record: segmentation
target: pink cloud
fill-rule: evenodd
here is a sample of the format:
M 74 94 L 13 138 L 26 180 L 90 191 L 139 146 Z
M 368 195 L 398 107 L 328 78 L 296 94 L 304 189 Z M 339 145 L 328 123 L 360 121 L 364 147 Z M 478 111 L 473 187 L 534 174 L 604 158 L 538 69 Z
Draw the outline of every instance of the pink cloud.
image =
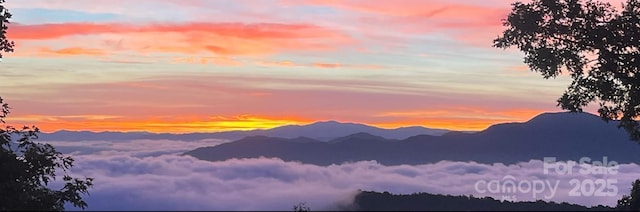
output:
M 387 66 L 372 64 L 359 64 L 337 63 L 326 63 L 322 62 L 310 63 L 298 63 L 290 61 L 275 61 L 261 60 L 263 61 L 258 61 L 254 64 L 261 66 L 272 67 L 304 67 L 323 68 L 327 68 L 331 69 L 335 68 L 358 69 L 383 69 Z
M 492 12 L 503 11 L 509 7 L 509 3 L 498 6 L 498 8 L 474 4 L 451 1 L 435 1 L 413 0 L 401 0 L 392 2 L 386 1 L 375 1 L 353 0 L 349 1 L 333 0 L 307 0 L 302 4 L 325 6 L 329 6 L 349 10 L 389 16 L 419 17 L 428 18 L 455 19 L 471 19 L 472 16 L 489 16 Z
M 454 40 L 472 44 L 490 46 L 491 40 L 502 30 L 501 21 L 509 13 L 511 1 L 498 1 L 494 3 L 484 3 L 461 1 L 433 1 L 411 0 L 387 1 L 375 1 L 347 0 L 343 1 L 333 0 L 308 0 L 306 1 L 284 1 L 285 4 L 298 5 L 306 5 L 330 7 L 347 12 L 352 18 L 352 25 L 357 26 L 359 32 L 370 38 L 374 38 L 393 33 L 417 35 L 427 35 L 435 33 L 444 33 Z M 408 39 L 404 38 L 401 42 L 406 43 Z M 395 43 L 399 42 L 391 40 Z
M 119 40 L 117 43 L 111 42 L 111 47 L 117 44 L 117 47 L 147 53 L 183 53 L 192 54 L 206 52 L 222 55 L 256 55 L 273 54 L 285 51 L 328 51 L 344 47 L 354 42 L 351 38 L 339 31 L 324 27 L 308 24 L 292 24 L 258 23 L 251 24 L 237 23 L 174 23 L 138 25 L 118 23 L 66 23 L 62 24 L 51 24 L 29 25 L 13 24 L 8 34 L 9 38 L 19 41 L 40 40 L 48 40 L 68 38 L 72 36 L 98 36 L 114 38 L 106 41 Z

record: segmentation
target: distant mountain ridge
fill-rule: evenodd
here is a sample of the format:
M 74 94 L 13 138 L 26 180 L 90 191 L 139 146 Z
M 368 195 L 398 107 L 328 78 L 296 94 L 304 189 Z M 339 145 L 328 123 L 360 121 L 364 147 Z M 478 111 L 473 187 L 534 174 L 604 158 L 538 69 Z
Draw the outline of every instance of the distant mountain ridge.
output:
M 417 126 L 388 129 L 353 123 L 344 123 L 333 121 L 323 121 L 305 125 L 288 125 L 264 130 L 236 131 L 231 131 L 208 133 L 188 133 L 182 134 L 160 133 L 138 132 L 100 132 L 78 131 L 71 131 L 63 130 L 52 133 L 40 133 L 40 139 L 47 141 L 72 141 L 95 140 L 116 140 L 157 139 L 179 140 L 190 141 L 209 139 L 218 139 L 235 140 L 250 136 L 260 135 L 264 136 L 288 138 L 307 137 L 322 141 L 329 141 L 333 139 L 346 136 L 357 133 L 366 133 L 390 139 L 404 139 L 412 136 L 424 134 L 429 135 L 441 135 L 450 132 L 450 130 L 440 129 L 434 129 Z
M 456 161 L 472 161 L 489 164 L 496 163 L 512 164 L 532 160 L 541 160 L 545 157 L 555 157 L 559 160 L 572 160 L 577 161 L 584 156 L 600 162 L 605 156 L 610 161 L 614 160 L 620 163 L 640 163 L 640 144 L 630 140 L 626 131 L 617 128 L 615 121 L 607 123 L 591 113 L 562 113 L 543 113 L 524 123 L 506 123 L 494 125 L 482 131 L 474 133 L 448 133 L 441 136 L 419 135 L 400 140 L 391 140 L 364 133 L 359 133 L 335 139 L 329 142 L 314 141 L 307 138 L 296 138 L 250 137 L 212 147 L 203 147 L 184 153 L 200 159 L 212 161 L 219 161 L 235 158 L 277 157 L 286 160 L 321 165 L 340 164 L 346 162 L 373 160 L 385 165 L 422 164 L 445 160 Z

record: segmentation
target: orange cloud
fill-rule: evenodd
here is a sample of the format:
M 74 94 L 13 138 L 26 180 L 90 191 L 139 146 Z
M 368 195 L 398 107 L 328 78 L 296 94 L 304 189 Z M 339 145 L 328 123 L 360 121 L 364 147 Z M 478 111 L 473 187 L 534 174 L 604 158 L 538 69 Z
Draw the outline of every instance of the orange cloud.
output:
M 39 50 L 39 55 L 65 56 L 77 56 L 81 55 L 98 56 L 103 56 L 108 54 L 104 51 L 99 49 L 76 47 L 64 48 L 55 50 L 49 49 L 51 48 L 44 47 Z
M 341 64 L 333 63 L 315 63 L 314 65 L 315 67 L 324 68 L 337 68 L 341 67 Z
M 291 61 L 259 61 L 255 64 L 262 66 L 282 67 L 292 67 L 299 66 L 299 64 L 297 64 Z
M 53 39 L 67 36 L 112 33 L 133 33 L 156 32 L 176 32 L 181 33 L 204 32 L 216 34 L 224 36 L 254 39 L 286 39 L 309 38 L 319 38 L 338 33 L 334 31 L 326 28 L 308 24 L 285 24 L 263 23 L 246 24 L 240 23 L 176 23 L 139 25 L 118 23 L 58 23 L 56 24 L 41 24 L 33 25 L 11 24 L 9 34 L 11 39 Z
M 125 49 L 148 53 L 152 52 L 187 53 L 189 54 L 207 52 L 219 55 L 242 55 L 271 54 L 286 51 L 327 51 L 350 44 L 353 39 L 339 31 L 319 26 L 308 24 L 285 24 L 263 23 L 246 24 L 242 23 L 176 23 L 139 25 L 118 23 L 62 23 L 60 24 L 48 24 L 30 25 L 12 24 L 8 34 L 8 38 L 20 41 L 39 40 L 68 39 L 72 36 L 95 36 L 99 35 L 104 38 L 112 38 L 118 40 L 117 46 L 120 50 Z
M 241 66 L 244 64 L 243 63 L 237 60 L 227 57 L 174 57 L 171 62 L 174 63 L 178 63 L 199 64 L 205 65 L 209 64 L 212 64 L 220 66 Z

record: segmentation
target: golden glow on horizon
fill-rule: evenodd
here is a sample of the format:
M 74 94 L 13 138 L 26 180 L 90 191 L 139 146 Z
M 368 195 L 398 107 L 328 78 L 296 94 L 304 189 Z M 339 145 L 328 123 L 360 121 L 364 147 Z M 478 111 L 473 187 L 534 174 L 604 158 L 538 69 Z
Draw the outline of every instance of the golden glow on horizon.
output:
M 22 116 L 7 118 L 8 125 L 19 126 L 26 125 L 30 126 L 35 125 L 43 132 L 53 132 L 61 130 L 102 132 L 100 131 L 119 131 L 124 132 L 143 131 L 159 133 L 179 133 L 202 132 L 213 132 L 237 130 L 243 130 L 266 129 L 286 125 L 311 123 L 302 119 L 290 118 L 266 118 L 247 115 L 243 115 L 232 117 L 220 117 L 200 118 L 196 116 L 168 117 L 154 117 L 143 120 L 132 120 L 123 119 L 117 116 L 94 115 L 92 116 L 67 116 L 51 117 L 39 115 L 28 115 Z
M 216 116 L 205 118 L 195 115 L 176 117 L 153 117 L 142 120 L 125 119 L 119 116 L 100 115 L 70 116 L 61 116 L 55 117 L 40 115 L 24 115 L 8 119 L 8 124 L 16 126 L 27 125 L 36 125 L 44 132 L 53 132 L 61 130 L 102 132 L 100 131 L 120 131 L 124 132 L 143 131 L 161 133 L 218 132 L 222 131 L 267 129 L 287 125 L 302 125 L 312 123 L 316 120 L 305 118 L 293 117 L 271 118 L 262 116 L 242 115 L 231 117 Z M 402 113 L 394 112 L 385 114 L 404 115 L 405 119 L 398 121 L 376 122 L 367 123 L 352 121 L 355 122 L 377 127 L 390 129 L 402 127 L 417 126 L 432 128 L 466 131 L 480 131 L 494 124 L 509 122 L 524 122 L 543 112 L 535 110 L 514 110 L 488 113 L 475 112 L 477 113 L 455 113 L 443 111 L 419 112 L 408 112 Z M 351 121 L 339 121 L 343 122 L 353 122 Z

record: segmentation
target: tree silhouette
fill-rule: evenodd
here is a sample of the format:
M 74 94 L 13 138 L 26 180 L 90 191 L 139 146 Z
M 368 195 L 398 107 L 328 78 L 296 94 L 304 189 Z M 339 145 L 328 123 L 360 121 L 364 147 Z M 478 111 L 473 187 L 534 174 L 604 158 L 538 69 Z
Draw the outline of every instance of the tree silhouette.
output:
M 38 128 L 34 126 L 30 127 L 17 128 L 6 125 L 5 120 L 10 111 L 9 106 L 0 99 L 0 211 L 28 210 L 33 211 L 63 211 L 65 203 L 70 203 L 77 207 L 84 209 L 87 205 L 80 194 L 88 194 L 87 189 L 92 186 L 92 178 L 79 179 L 71 177 L 67 172 L 73 165 L 74 159 L 64 155 L 57 151 L 49 144 L 36 143 L 32 140 L 37 139 Z M 11 13 L 3 6 L 4 0 L 0 0 L 0 52 L 8 52 L 13 51 L 13 42 L 7 41 L 6 34 Z M 50 182 L 56 179 L 57 174 L 63 174 L 64 187 L 59 190 L 53 190 L 48 187 Z
M 293 206 L 293 211 L 296 212 L 305 212 L 312 211 L 309 209 L 311 208 L 306 205 L 306 202 L 302 202 L 298 203 L 299 204 Z
M 530 201 L 504 201 L 490 197 L 477 197 L 460 195 L 456 196 L 452 195 L 432 194 L 423 192 L 410 194 L 392 194 L 388 192 L 361 191 L 353 198 L 354 208 L 359 211 L 610 211 L 614 209 L 610 207 L 601 205 L 589 207 L 564 202 L 560 203 L 554 202 L 546 202 L 542 200 Z
M 610 4 L 591 0 L 534 0 L 529 3 L 516 2 L 512 4 L 512 11 L 502 23 L 507 28 L 493 43 L 493 47 L 502 48 L 516 47 L 525 54 L 524 61 L 532 71 L 540 72 L 545 79 L 554 78 L 562 73 L 569 73 L 574 81 L 557 101 L 562 108 L 573 112 L 581 112 L 583 107 L 595 101 L 600 105 L 598 111 L 603 120 L 620 120 L 618 127 L 622 127 L 629 133 L 631 139 L 640 142 L 640 128 L 637 119 L 640 114 L 640 24 L 640 0 L 628 0 L 619 11 Z
M 4 4 L 5 0 L 0 0 L 0 62 L 3 57 L 2 52 L 13 52 L 14 42 L 8 40 L 6 36 L 6 34 L 8 27 L 9 20 L 12 16 L 10 12 L 4 7 Z
M 636 179 L 632 184 L 632 188 L 630 192 L 630 195 L 623 195 L 622 199 L 618 200 L 617 205 L 617 209 L 624 211 L 640 211 L 640 179 Z

